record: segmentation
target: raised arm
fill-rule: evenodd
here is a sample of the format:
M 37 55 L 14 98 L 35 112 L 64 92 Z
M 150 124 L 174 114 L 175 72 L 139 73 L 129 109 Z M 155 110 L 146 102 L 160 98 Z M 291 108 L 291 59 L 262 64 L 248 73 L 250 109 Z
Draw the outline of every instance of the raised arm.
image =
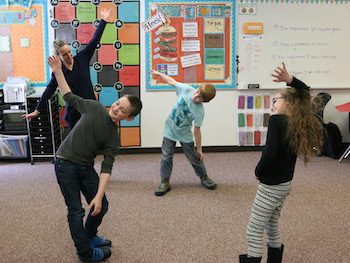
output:
M 79 52 L 80 55 L 87 56 L 89 60 L 90 60 L 94 53 L 97 45 L 99 43 L 104 31 L 108 18 L 111 12 L 111 9 L 109 9 L 103 8 L 101 11 L 101 20 L 98 27 L 95 32 L 92 38 L 84 49 Z
M 101 18 L 107 22 L 109 16 L 111 12 L 111 9 L 103 8 L 101 11 Z
M 149 73 L 160 77 L 168 84 L 171 86 L 175 87 L 177 82 L 176 80 L 171 77 L 155 70 L 151 70 L 150 72 L 149 70 Z
M 56 56 L 50 56 L 48 59 L 48 63 L 50 67 L 55 75 L 57 82 L 63 96 L 71 91 L 70 87 L 69 87 L 62 70 L 62 67 L 60 58 Z
M 283 81 L 287 83 L 287 86 L 290 86 L 296 89 L 303 89 L 308 90 L 311 88 L 305 84 L 305 83 L 293 76 L 288 73 L 285 65 L 284 62 L 282 62 L 283 68 L 279 67 L 277 67 L 277 69 L 273 70 L 277 73 L 275 74 L 271 74 L 272 76 L 276 78 L 276 79 L 272 80 L 275 82 L 283 82 Z
M 276 67 L 278 68 L 273 71 L 277 73 L 275 74 L 271 74 L 272 76 L 276 78 L 276 79 L 272 80 L 275 82 L 287 82 L 285 83 L 290 84 L 292 82 L 293 78 L 293 76 L 292 76 L 288 73 L 285 65 L 284 62 L 282 62 L 283 68 L 279 67 Z

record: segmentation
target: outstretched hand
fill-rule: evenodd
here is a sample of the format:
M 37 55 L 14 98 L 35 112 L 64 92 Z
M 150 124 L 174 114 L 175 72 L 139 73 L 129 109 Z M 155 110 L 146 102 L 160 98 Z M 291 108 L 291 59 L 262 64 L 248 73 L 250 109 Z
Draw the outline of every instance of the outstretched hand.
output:
M 48 59 L 48 63 L 53 72 L 55 73 L 60 70 L 62 69 L 62 63 L 59 57 L 57 56 L 50 56 Z
M 153 74 L 154 75 L 159 76 L 161 73 L 155 70 L 151 70 L 150 69 L 149 74 Z
M 283 81 L 289 84 L 292 82 L 293 78 L 287 71 L 286 67 L 284 63 L 285 62 L 282 62 L 283 68 L 279 67 L 276 67 L 278 68 L 273 71 L 277 73 L 278 74 L 271 74 L 272 76 L 276 78 L 277 79 L 273 79 L 274 82 L 283 82 Z
M 25 118 L 29 119 L 30 122 L 32 120 L 30 119 L 37 117 L 39 115 L 39 111 L 38 110 L 34 110 L 32 113 L 26 114 L 24 114 L 21 116 L 24 120 Z
M 106 21 L 107 21 L 108 18 L 110 14 L 112 9 L 103 8 L 101 11 L 101 18 Z

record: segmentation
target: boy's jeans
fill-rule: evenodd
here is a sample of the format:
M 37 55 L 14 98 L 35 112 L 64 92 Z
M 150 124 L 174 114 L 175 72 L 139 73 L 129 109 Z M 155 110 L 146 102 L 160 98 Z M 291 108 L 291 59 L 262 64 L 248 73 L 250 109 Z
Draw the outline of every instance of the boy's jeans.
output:
M 169 179 L 171 175 L 173 163 L 173 156 L 175 152 L 175 148 L 176 142 L 171 140 L 164 137 L 162 145 L 162 156 L 160 172 L 161 178 Z M 187 158 L 193 167 L 197 176 L 201 177 L 205 177 L 207 174 L 206 169 L 203 163 L 198 156 L 193 142 L 188 143 L 180 142 L 183 150 Z
M 89 240 L 93 238 L 97 233 L 97 229 L 108 209 L 108 202 L 105 194 L 102 200 L 102 207 L 101 211 L 97 216 L 93 217 L 89 214 L 93 211 L 93 207 L 90 211 L 85 224 L 85 228 L 83 225 L 83 218 L 85 214 L 85 211 L 82 206 L 80 192 L 82 192 L 86 199 L 87 203 L 91 202 L 97 193 L 99 181 L 99 177 L 92 165 L 79 165 L 64 159 L 56 158 L 55 167 L 56 176 L 66 203 L 68 210 L 68 220 L 72 238 L 79 254 L 88 251 L 91 247 Z

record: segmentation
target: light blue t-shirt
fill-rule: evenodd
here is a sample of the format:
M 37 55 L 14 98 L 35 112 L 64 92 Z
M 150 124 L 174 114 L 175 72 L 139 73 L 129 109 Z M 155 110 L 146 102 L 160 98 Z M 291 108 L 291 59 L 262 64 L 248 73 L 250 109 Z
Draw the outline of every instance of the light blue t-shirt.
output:
M 178 97 L 176 102 L 172 110 L 165 123 L 164 134 L 163 132 L 164 137 L 174 141 L 178 141 L 188 143 L 193 141 L 192 126 L 193 120 L 195 126 L 200 127 L 201 128 L 204 116 L 204 110 L 203 103 L 194 103 L 192 100 L 192 96 L 195 90 L 194 88 L 186 84 L 177 82 L 176 86 L 176 93 Z

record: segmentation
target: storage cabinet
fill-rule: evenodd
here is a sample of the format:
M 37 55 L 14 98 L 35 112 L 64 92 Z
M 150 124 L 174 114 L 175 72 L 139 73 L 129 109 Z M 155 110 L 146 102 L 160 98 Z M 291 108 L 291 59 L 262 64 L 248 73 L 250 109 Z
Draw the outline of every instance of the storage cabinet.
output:
M 20 117 L 26 112 L 26 104 L 23 102 L 4 103 L 4 97 L 3 88 L 0 88 L 0 159 L 15 159 L 28 158 L 28 139 L 27 120 Z
M 52 97 L 47 103 L 45 108 L 41 111 L 37 118 L 33 118 L 28 124 L 30 152 L 31 159 L 31 163 L 34 164 L 34 159 L 37 158 L 55 158 L 55 154 L 62 140 L 60 129 L 59 105 L 57 93 L 55 93 Z M 27 97 L 27 108 L 28 112 L 33 112 L 36 106 L 40 99 L 40 95 L 33 94 Z

